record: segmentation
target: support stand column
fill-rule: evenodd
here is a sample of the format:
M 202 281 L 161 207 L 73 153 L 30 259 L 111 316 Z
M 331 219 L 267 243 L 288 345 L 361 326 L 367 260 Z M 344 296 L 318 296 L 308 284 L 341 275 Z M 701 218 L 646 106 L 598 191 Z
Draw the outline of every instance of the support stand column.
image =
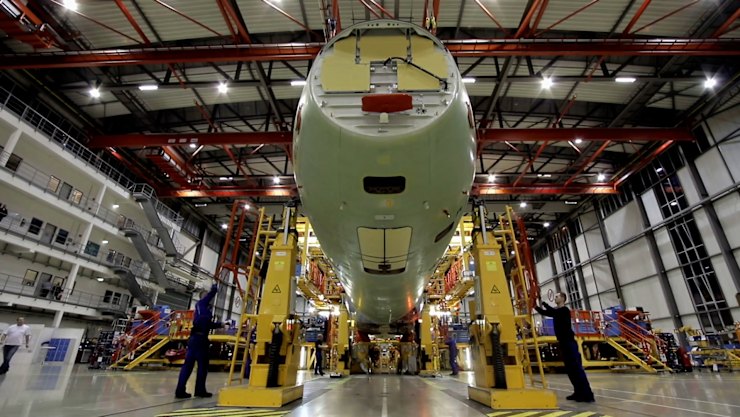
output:
M 284 221 L 283 229 L 277 236 L 270 249 L 270 261 L 262 292 L 263 296 L 258 309 L 256 340 L 248 385 L 230 386 L 221 389 L 218 396 L 218 406 L 265 407 L 279 407 L 303 397 L 303 385 L 296 385 L 300 354 L 300 325 L 292 313 L 293 304 L 292 296 L 295 292 L 294 274 L 298 249 L 295 228 L 294 208 L 286 208 L 283 215 Z
M 350 372 L 350 364 L 351 356 L 349 350 L 349 315 L 343 304 L 339 309 L 339 315 L 337 319 L 337 330 L 336 353 L 337 357 L 336 366 L 332 371 L 330 375 L 332 377 L 336 377 L 349 376 Z
M 480 206 L 478 216 L 474 221 L 472 253 L 474 257 L 477 273 L 476 282 L 476 301 L 470 311 L 475 313 L 475 319 L 470 327 L 471 340 L 470 345 L 474 367 L 475 379 L 475 386 L 468 386 L 468 395 L 470 399 L 495 409 L 553 409 L 557 407 L 557 400 L 553 391 L 526 387 L 522 363 L 518 351 L 513 307 L 508 283 L 501 258 L 501 247 L 494 234 L 486 229 L 484 207 Z
M 429 305 L 425 304 L 421 314 L 420 332 L 421 354 L 421 367 L 420 376 L 436 376 L 440 374 L 439 349 L 436 343 L 437 330 L 435 328 L 435 322 L 430 313 Z

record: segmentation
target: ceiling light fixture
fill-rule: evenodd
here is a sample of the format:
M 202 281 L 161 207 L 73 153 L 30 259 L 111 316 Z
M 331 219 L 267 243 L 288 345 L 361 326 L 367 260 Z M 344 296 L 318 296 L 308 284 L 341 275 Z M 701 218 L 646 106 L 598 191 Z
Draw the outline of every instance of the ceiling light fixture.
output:
M 548 77 L 542 78 L 541 85 L 543 89 L 550 89 L 554 83 L 552 79 Z
M 543 225 L 546 229 L 547 228 L 550 226 L 550 223 L 548 222 L 544 222 Z
M 104 278 L 102 277 L 98 277 L 97 280 L 99 282 L 103 282 L 104 280 Z
M 224 224 L 221 225 L 221 228 L 225 230 L 228 228 L 228 225 L 224 223 Z
M 466 84 L 474 84 L 476 81 L 476 79 L 472 77 L 465 77 L 461 79 L 462 82 Z
M 153 91 L 158 90 L 158 85 L 156 84 L 144 84 L 146 85 L 141 85 L 138 87 L 140 91 Z
M 93 98 L 99 98 L 101 95 L 99 88 L 95 87 L 89 90 L 89 95 Z
M 488 182 L 490 183 L 495 182 L 496 177 L 495 174 L 489 174 L 488 177 Z
M 228 85 L 224 82 L 223 82 L 219 84 L 217 88 L 219 93 L 224 94 L 228 92 Z
M 273 179 L 273 183 L 276 184 L 280 184 L 281 181 L 279 177 L 278 176 L 274 176 Z
M 109 243 L 109 241 L 107 240 L 102 240 L 101 244 L 102 243 L 104 245 Z
M 78 9 L 78 5 L 76 0 L 64 0 L 63 2 L 63 6 L 68 9 L 74 11 L 75 11 Z
M 633 83 L 638 79 L 635 77 L 616 77 L 615 80 L 615 82 L 620 83 Z
M 564 204 L 569 205 L 576 205 L 579 203 L 576 201 L 565 201 Z
M 306 80 L 294 80 L 290 82 L 291 87 L 292 86 L 304 86 L 308 83 L 307 82 Z
M 113 203 L 112 208 L 115 209 L 119 208 L 119 205 L 118 204 L 114 204 Z
M 603 182 L 606 178 L 605 174 L 601 173 L 599 173 L 597 177 L 597 179 L 599 182 Z
M 209 205 L 206 203 L 197 203 L 196 202 L 195 207 L 205 207 Z
M 574 144 L 581 144 L 583 140 L 579 138 L 576 138 L 574 142 L 576 143 Z
M 198 146 L 197 145 L 193 143 L 191 143 L 190 145 L 189 143 L 189 148 L 194 149 Z
M 658 167 L 656 170 L 657 173 L 659 173 L 663 171 L 663 168 L 662 167 Z
M 522 208 L 526 208 L 527 206 L 527 202 L 523 201 L 521 202 L 520 203 L 520 207 Z
M 705 88 L 710 89 L 714 88 L 717 84 L 717 80 L 713 78 L 710 78 L 705 81 L 704 86 Z

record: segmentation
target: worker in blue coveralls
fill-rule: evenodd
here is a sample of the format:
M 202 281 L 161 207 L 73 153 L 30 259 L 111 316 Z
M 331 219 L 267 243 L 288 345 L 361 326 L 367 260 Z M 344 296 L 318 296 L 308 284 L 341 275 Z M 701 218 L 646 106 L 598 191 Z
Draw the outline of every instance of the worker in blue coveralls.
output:
M 571 315 L 570 310 L 565 304 L 567 297 L 564 293 L 558 292 L 555 296 L 556 307 L 554 308 L 548 304 L 543 302 L 541 307 L 535 306 L 535 309 L 544 316 L 553 317 L 554 330 L 560 349 L 565 368 L 569 378 L 574 388 L 574 393 L 566 398 L 578 402 L 594 402 L 594 396 L 582 365 L 582 360 L 571 324 Z
M 200 300 L 196 303 L 193 321 L 193 325 L 189 339 L 185 361 L 181 369 L 175 394 L 176 398 L 190 398 L 192 395 L 186 392 L 186 385 L 196 361 L 198 365 L 194 395 L 197 397 L 212 397 L 211 393 L 207 392 L 205 384 L 208 370 L 209 358 L 209 342 L 208 335 L 210 330 L 222 327 L 222 323 L 214 323 L 210 305 L 218 290 L 217 284 L 213 284 L 209 292 L 202 296 Z

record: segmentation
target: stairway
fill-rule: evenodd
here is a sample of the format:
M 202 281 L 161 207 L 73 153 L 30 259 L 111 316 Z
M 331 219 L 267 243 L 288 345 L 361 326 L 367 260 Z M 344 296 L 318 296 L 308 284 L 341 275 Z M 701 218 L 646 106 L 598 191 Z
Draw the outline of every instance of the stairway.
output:
M 111 364 L 111 368 L 118 369 L 130 370 L 134 368 L 145 361 L 145 360 L 165 346 L 170 340 L 168 336 L 155 336 L 140 345 L 132 352 L 130 352 L 120 358 L 115 363 Z
M 129 238 L 134 245 L 142 260 L 149 265 L 151 273 L 159 285 L 164 288 L 170 288 L 171 286 L 160 263 L 159 263 L 150 250 L 146 241 L 138 230 L 130 228 L 124 228 L 123 231 L 125 236 Z
M 160 217 L 160 211 L 166 211 L 170 214 L 168 220 L 176 224 L 181 223 L 182 219 L 181 217 L 156 200 L 153 189 L 145 184 L 137 184 L 132 193 L 135 200 L 141 205 L 150 224 L 156 231 L 166 254 L 169 257 L 179 258 L 181 254 L 175 244 L 169 230 L 165 225 Z
M 671 368 L 657 358 L 652 355 L 647 354 L 637 345 L 623 338 L 611 337 L 613 338 L 607 338 L 607 342 L 619 352 L 636 365 L 648 372 L 653 373 L 657 373 L 663 371 L 668 372 L 672 372 Z

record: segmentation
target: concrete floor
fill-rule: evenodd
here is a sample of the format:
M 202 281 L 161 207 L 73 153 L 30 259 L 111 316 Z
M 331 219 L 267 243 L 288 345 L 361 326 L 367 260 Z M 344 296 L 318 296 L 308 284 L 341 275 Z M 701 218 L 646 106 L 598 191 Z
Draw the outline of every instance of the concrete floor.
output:
M 654 375 L 597 373 L 589 375 L 597 400 L 596 404 L 580 404 L 565 400 L 571 388 L 565 375 L 550 375 L 548 380 L 558 396 L 562 413 L 545 412 L 539 413 L 495 412 L 466 399 L 466 384 L 472 380 L 472 374 L 463 372 L 459 377 L 426 378 L 390 375 L 356 376 L 341 379 L 315 378 L 309 372 L 302 372 L 299 377 L 305 383 L 304 398 L 279 410 L 207 410 L 215 407 L 215 399 L 174 400 L 173 393 L 178 373 L 171 371 L 116 372 L 89 370 L 84 366 L 33 365 L 27 368 L 12 367 L 9 373 L 0 377 L 0 415 L 18 417 L 76 417 L 111 416 L 144 417 L 185 415 L 189 417 L 204 416 L 276 416 L 299 417 L 332 416 L 422 416 L 426 417 L 449 416 L 533 417 L 537 416 L 566 417 L 594 417 L 604 415 L 615 417 L 664 416 L 677 417 L 710 416 L 725 417 L 740 416 L 740 373 L 700 373 L 658 376 Z M 207 386 L 215 393 L 225 382 L 227 374 L 211 372 Z M 185 409 L 202 408 L 198 411 L 185 411 Z

